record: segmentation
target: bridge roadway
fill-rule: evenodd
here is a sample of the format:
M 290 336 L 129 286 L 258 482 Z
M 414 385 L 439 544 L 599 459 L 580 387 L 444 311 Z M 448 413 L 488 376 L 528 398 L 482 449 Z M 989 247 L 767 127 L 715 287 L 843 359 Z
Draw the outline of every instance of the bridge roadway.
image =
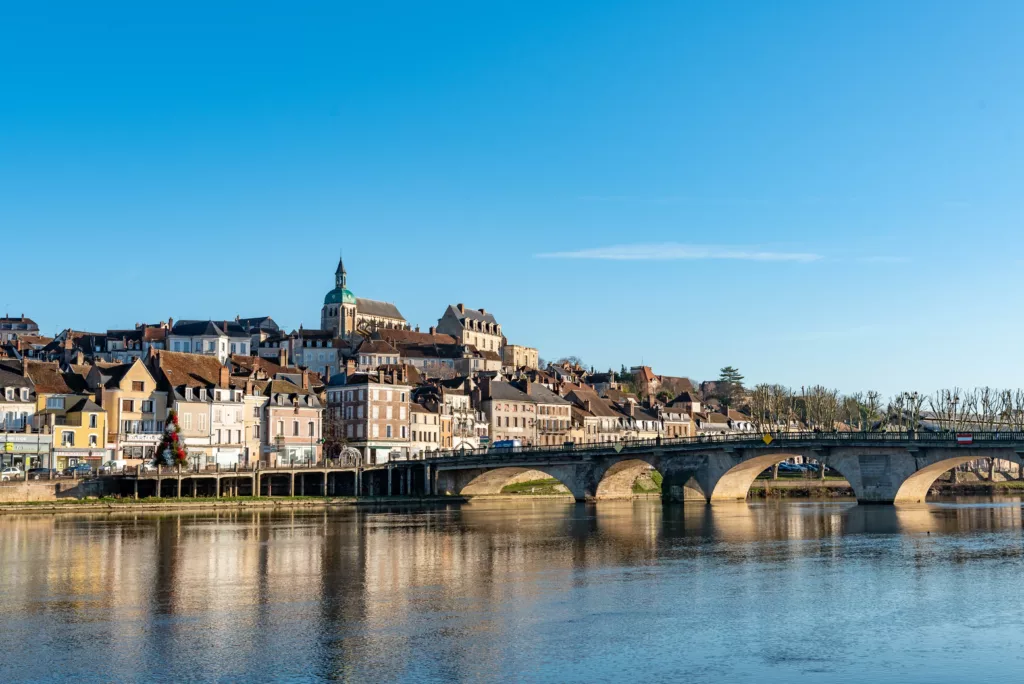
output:
M 773 433 L 768 440 L 761 434 L 632 441 L 570 448 L 544 447 L 442 452 L 422 462 L 430 476 L 427 483 L 432 493 L 472 496 L 500 493 L 504 486 L 519 481 L 548 477 L 560 480 L 577 500 L 631 498 L 633 484 L 639 474 L 652 468 L 662 473 L 662 498 L 672 501 L 703 499 L 710 503 L 745 500 L 750 486 L 761 472 L 795 455 L 827 464 L 846 478 L 860 503 L 923 503 L 932 484 L 944 471 L 980 458 L 999 458 L 1024 467 L 1024 432 L 975 432 L 958 440 L 957 433 L 892 433 L 886 432 L 802 433 Z

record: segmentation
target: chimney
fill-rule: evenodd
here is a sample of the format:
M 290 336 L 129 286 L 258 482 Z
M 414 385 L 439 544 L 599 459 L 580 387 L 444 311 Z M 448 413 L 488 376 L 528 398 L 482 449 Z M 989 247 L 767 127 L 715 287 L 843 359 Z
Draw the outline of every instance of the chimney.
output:
M 420 331 L 420 326 L 417 324 L 415 327 L 415 332 L 419 333 Z
M 457 308 L 459 312 L 464 314 L 465 312 L 465 308 L 463 303 L 457 303 Z
M 584 399 L 584 407 L 587 412 L 592 412 L 592 402 L 590 399 L 586 399 L 585 401 Z
M 174 324 L 173 318 L 169 317 L 167 323 L 167 329 L 172 329 L 173 327 L 173 322 Z
M 377 372 L 378 376 L 378 382 L 382 384 L 384 382 L 385 374 L 384 369 L 379 367 L 378 368 Z
M 29 377 L 28 368 L 29 363 L 28 359 L 22 358 L 22 377 Z
M 303 370 L 301 374 L 301 385 L 304 390 L 309 390 L 309 375 L 308 370 Z
M 278 357 L 278 365 L 283 367 L 287 367 L 288 363 L 288 353 L 287 348 L 283 346 L 279 348 Z
M 83 353 L 80 349 L 75 352 L 75 364 L 80 365 L 84 364 L 84 357 Z
M 345 371 L 346 376 L 350 376 L 356 373 L 356 363 L 355 359 L 350 357 L 345 360 Z
M 255 392 L 254 381 L 251 374 L 247 379 L 245 385 L 245 394 L 249 396 L 253 396 Z
M 429 328 L 429 334 L 431 335 L 435 335 L 436 333 L 436 326 L 432 326 L 430 327 Z
M 477 311 L 479 311 L 481 315 L 486 315 L 487 313 L 485 309 L 483 308 L 481 308 Z
M 222 388 L 228 388 L 230 385 L 230 372 L 227 366 L 221 366 L 219 369 L 218 386 Z

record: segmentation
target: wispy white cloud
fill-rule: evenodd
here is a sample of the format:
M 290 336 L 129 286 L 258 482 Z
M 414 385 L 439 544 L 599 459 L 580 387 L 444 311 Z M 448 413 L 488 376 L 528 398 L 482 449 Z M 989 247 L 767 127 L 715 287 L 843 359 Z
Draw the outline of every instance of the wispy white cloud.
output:
M 817 253 L 768 251 L 753 248 L 682 244 L 681 243 L 643 244 L 620 245 L 571 251 L 535 254 L 535 258 L 554 259 L 575 259 L 637 261 L 704 260 L 733 260 L 771 262 L 811 262 L 819 260 L 823 257 Z

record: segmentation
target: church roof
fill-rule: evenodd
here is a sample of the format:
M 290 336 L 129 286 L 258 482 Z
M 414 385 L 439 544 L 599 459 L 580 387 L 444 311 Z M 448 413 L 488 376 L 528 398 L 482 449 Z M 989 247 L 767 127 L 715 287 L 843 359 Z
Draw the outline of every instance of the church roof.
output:
M 346 288 L 335 288 L 326 295 L 324 300 L 324 304 L 352 304 L 356 303 L 356 299 L 352 292 Z
M 398 319 L 404 321 L 405 319 L 394 304 L 382 301 L 360 298 L 355 298 L 357 314 L 388 318 Z

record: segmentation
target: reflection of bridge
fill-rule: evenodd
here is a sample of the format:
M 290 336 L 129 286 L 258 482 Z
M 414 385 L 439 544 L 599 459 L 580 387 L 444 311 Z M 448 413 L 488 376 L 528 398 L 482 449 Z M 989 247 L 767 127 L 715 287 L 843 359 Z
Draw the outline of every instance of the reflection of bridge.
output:
M 426 485 L 430 493 L 472 495 L 497 494 L 509 483 L 546 476 L 560 480 L 577 500 L 632 497 L 632 485 L 641 473 L 654 467 L 663 476 L 662 495 L 669 500 L 702 498 L 710 502 L 743 500 L 758 474 L 780 462 L 796 455 L 823 463 L 844 475 L 861 503 L 923 503 L 932 484 L 944 471 L 980 458 L 1002 459 L 1020 465 L 1024 456 L 1024 433 L 990 432 L 959 436 L 955 433 L 861 433 L 780 433 L 767 440 L 760 434 L 638 441 L 573 448 L 523 448 L 483 451 L 443 452 L 422 462 L 428 474 Z

